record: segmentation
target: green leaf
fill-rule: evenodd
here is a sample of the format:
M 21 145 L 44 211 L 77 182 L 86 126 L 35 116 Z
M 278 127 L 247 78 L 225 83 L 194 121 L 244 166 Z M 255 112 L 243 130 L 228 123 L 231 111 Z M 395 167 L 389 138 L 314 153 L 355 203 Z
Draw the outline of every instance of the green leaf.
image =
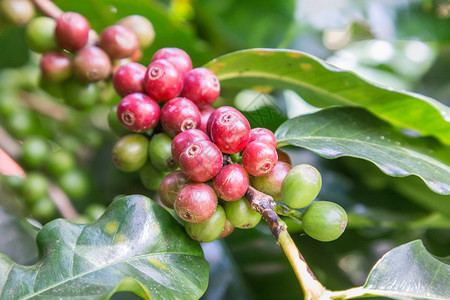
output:
M 450 265 L 444 259 L 440 260 L 435 257 L 428 252 L 420 240 L 417 240 L 398 247 L 390 251 L 383 256 L 372 269 L 362 290 L 367 290 L 366 294 L 378 295 L 398 299 L 447 299 L 450 294 Z
M 60 219 L 47 223 L 38 234 L 36 239 L 40 256 L 38 263 L 30 267 L 15 264 L 5 256 L 0 255 L 0 299 L 28 299 L 33 298 L 48 299 L 65 298 L 104 299 L 110 297 L 115 291 L 130 291 L 146 299 L 197 299 L 205 292 L 208 281 L 208 267 L 199 244 L 190 239 L 179 224 L 162 208 L 144 196 L 135 195 L 121 198 L 112 203 L 103 216 L 95 222 L 87 225 L 79 225 Z
M 275 133 L 279 144 L 289 144 L 306 148 L 326 158 L 335 158 L 343 156 L 350 156 L 367 160 L 375 164 L 384 172 L 389 175 L 399 177 L 410 175 L 415 175 L 423 179 L 428 186 L 437 193 L 450 194 L 450 157 L 448 148 L 444 147 L 434 139 L 428 138 L 413 138 L 404 136 L 387 123 L 378 119 L 363 109 L 346 107 L 348 108 L 333 108 L 325 109 L 316 113 L 302 116 L 286 121 Z
M 305 53 L 291 50 L 263 49 L 249 49 L 222 56 L 204 65 L 216 73 L 223 87 L 234 87 L 247 88 L 264 86 L 294 90 L 307 102 L 318 107 L 325 107 L 339 105 L 364 107 L 380 118 L 402 128 L 407 128 L 416 130 L 424 135 L 431 135 L 435 136 L 444 142 L 450 145 L 450 109 L 436 100 L 417 94 L 402 92 L 372 84 L 364 80 L 354 73 L 339 69 L 319 59 Z

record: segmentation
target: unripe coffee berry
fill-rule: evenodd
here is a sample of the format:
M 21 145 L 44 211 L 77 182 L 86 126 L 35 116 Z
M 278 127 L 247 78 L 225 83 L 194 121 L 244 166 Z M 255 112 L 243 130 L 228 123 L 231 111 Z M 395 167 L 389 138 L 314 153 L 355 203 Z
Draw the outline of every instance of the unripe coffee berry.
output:
M 120 137 L 124 135 L 132 133 L 131 131 L 124 127 L 118 118 L 117 113 L 117 105 L 111 107 L 108 113 L 107 119 L 109 127 L 113 133 Z
M 179 95 L 183 87 L 183 75 L 173 64 L 166 60 L 156 60 L 151 63 L 147 69 L 144 79 L 144 88 L 147 94 L 153 98 L 159 101 L 167 101 L 176 97 Z
M 42 56 L 40 64 L 40 68 L 42 76 L 44 79 L 50 82 L 61 82 L 69 78 L 72 73 L 72 64 L 70 58 L 65 55 L 65 54 L 57 52 L 48 52 Z
M 188 72 L 184 77 L 184 86 L 182 92 L 182 96 L 187 98 L 191 100 L 199 107 L 210 105 L 216 100 L 220 93 L 220 84 L 218 79 L 216 75 L 211 70 L 204 68 L 195 68 Z
M 161 182 L 159 186 L 159 194 L 161 202 L 168 208 L 173 209 L 176 196 L 179 190 L 188 182 L 188 178 L 184 172 L 177 170 L 165 176 Z
M 251 181 L 254 188 L 273 197 L 275 201 L 282 201 L 281 192 L 281 187 L 284 179 L 288 173 L 292 168 L 290 165 L 284 162 L 278 161 L 274 168 L 268 173 L 262 176 L 252 177 Z
M 185 222 L 185 228 L 186 232 L 193 240 L 206 243 L 211 242 L 219 238 L 224 229 L 226 221 L 226 215 L 224 209 L 219 205 L 213 215 L 207 220 L 201 223 L 193 223 Z
M 287 152 L 284 151 L 278 148 L 276 149 L 278 156 L 278 161 L 282 161 L 290 165 L 292 165 L 292 162 L 290 157 Z
M 26 40 L 29 47 L 32 51 L 39 53 L 44 53 L 56 50 L 57 48 L 55 37 L 55 32 L 56 22 L 54 19 L 47 17 L 37 17 L 29 22 L 26 29 Z
M 153 56 L 151 62 L 162 59 L 168 61 L 172 64 L 180 71 L 183 76 L 192 69 L 192 62 L 189 55 L 182 49 L 176 48 L 166 47 L 168 48 L 163 48 L 158 50 Z
M 326 201 L 317 201 L 308 206 L 302 217 L 302 223 L 305 233 L 317 240 L 325 242 L 332 241 L 340 237 L 340 236 L 344 231 L 346 227 L 348 219 L 345 211 L 342 207 L 335 203 Z
M 113 59 L 119 59 L 129 57 L 137 51 L 139 47 L 139 42 L 136 34 L 131 30 L 123 26 L 119 25 L 113 25 L 106 28 L 101 32 L 100 37 L 99 44 L 102 49 Z
M 201 124 L 199 129 L 204 132 L 207 133 L 207 124 L 210 117 L 215 110 L 213 107 L 209 106 L 206 106 L 199 108 L 201 119 Z
M 273 133 L 269 130 L 265 128 L 253 128 L 250 133 L 250 138 L 249 142 L 257 141 L 258 142 L 262 142 L 272 146 L 274 148 L 278 147 L 277 146 L 277 142 L 275 137 Z
M 160 169 L 155 168 L 151 162 L 148 162 L 140 169 L 139 174 L 140 179 L 143 186 L 149 190 L 156 191 L 159 187 L 163 179 L 167 174 L 167 172 L 159 170 Z
M 118 21 L 117 24 L 124 26 L 133 31 L 137 36 L 139 43 L 140 48 L 146 48 L 150 46 L 153 42 L 155 37 L 155 32 L 152 23 L 146 18 L 142 16 L 138 15 L 130 15 Z
M 214 177 L 213 182 L 213 187 L 218 197 L 226 201 L 235 201 L 243 197 L 248 189 L 249 181 L 249 176 L 245 169 L 241 165 L 237 164 L 230 164 L 223 167 L 218 174 Z
M 209 137 L 202 131 L 201 131 L 197 129 L 190 129 L 185 131 L 184 131 L 175 136 L 175 137 L 172 142 L 171 150 L 172 152 L 172 156 L 176 164 L 178 164 L 179 158 L 179 157 L 184 150 L 193 143 L 197 141 L 202 140 L 210 141 Z
M 50 151 L 50 146 L 46 140 L 38 136 L 28 136 L 23 142 L 22 149 L 23 155 L 23 159 L 26 165 L 30 167 L 35 168 L 41 165 L 48 159 L 48 155 Z
M 113 79 L 113 84 L 116 91 L 121 97 L 125 96 L 132 93 L 144 93 L 144 78 L 147 68 L 141 64 L 132 62 L 121 66 L 114 72 Z
M 152 99 L 146 95 L 141 93 L 134 93 L 126 96 L 122 99 L 118 105 L 117 110 L 117 117 L 126 129 L 136 132 L 144 132 L 150 129 L 155 127 L 158 123 L 160 115 L 160 109 L 157 103 Z
M 81 81 L 86 82 L 94 82 L 99 81 L 109 76 L 112 67 L 111 62 L 107 54 L 101 49 L 97 47 L 86 47 L 77 52 L 74 58 L 74 73 Z
M 227 218 L 225 224 L 225 225 L 223 230 L 221 234 L 218 238 L 218 239 L 222 239 L 228 236 L 234 231 L 235 227 Z
M 265 143 L 257 142 L 250 142 L 245 148 L 243 152 L 242 160 L 242 164 L 249 174 L 256 176 L 261 176 L 266 174 L 270 172 L 275 166 L 277 164 L 278 158 L 276 150 L 271 146 Z
M 206 184 L 202 183 L 189 183 L 182 187 L 177 194 L 174 204 L 175 213 L 183 220 L 192 223 L 200 223 L 205 221 L 211 217 L 216 210 L 218 201 L 213 189 Z
M 71 106 L 78 109 L 82 109 L 93 106 L 97 101 L 99 97 L 99 89 L 97 83 L 90 83 L 86 84 L 74 79 L 70 79 L 64 82 L 63 91 L 63 97 L 66 103 Z
M 221 151 L 228 154 L 232 154 L 240 152 L 247 146 L 250 136 L 250 126 L 248 120 L 240 112 L 235 109 L 229 109 L 221 111 L 218 109 L 211 115 L 210 120 L 212 119 L 210 129 L 210 135 L 211 139 L 218 147 Z
M 176 98 L 169 101 L 165 104 L 161 110 L 161 123 L 164 130 L 169 136 L 174 137 L 178 134 L 186 130 L 199 128 L 201 119 L 200 118 L 200 113 L 196 105 L 191 101 L 185 98 Z
M 209 141 L 201 140 L 193 143 L 183 151 L 179 157 L 179 167 L 183 170 L 190 180 L 200 182 L 208 181 L 218 174 L 222 167 L 223 163 L 222 154 L 215 144 Z
M 316 198 L 320 191 L 322 183 L 321 175 L 317 169 L 310 165 L 306 164 L 302 164 L 294 167 L 286 176 L 282 184 L 281 192 L 283 201 L 289 206 L 293 208 L 302 208 L 307 206 Z
M 149 154 L 150 160 L 154 166 L 158 169 L 162 171 L 170 171 L 176 168 L 176 164 L 172 157 L 171 147 L 172 143 L 172 139 L 168 135 L 164 133 L 159 133 L 154 135 L 151 140 L 149 146 Z
M 149 141 L 145 136 L 138 134 L 130 134 L 125 136 L 118 140 L 114 146 L 112 151 L 114 164 L 115 164 L 117 168 L 125 172 L 132 172 L 138 170 L 144 166 L 148 159 L 148 147 Z
M 55 38 L 57 43 L 60 47 L 69 51 L 73 51 L 78 50 L 85 46 L 88 40 L 89 34 L 90 26 L 86 18 L 79 14 L 75 12 L 64 12 L 57 20 L 55 31 Z
M 3 20 L 4 20 L 11 24 L 18 26 L 23 26 L 29 22 L 33 18 L 35 11 L 33 3 L 29 0 L 2 0 L 0 3 L 0 14 Z
M 226 202 L 223 204 L 228 220 L 236 227 L 244 229 L 254 228 L 260 221 L 262 217 L 258 212 L 252 210 L 249 203 L 247 199 L 243 198 L 232 202 Z

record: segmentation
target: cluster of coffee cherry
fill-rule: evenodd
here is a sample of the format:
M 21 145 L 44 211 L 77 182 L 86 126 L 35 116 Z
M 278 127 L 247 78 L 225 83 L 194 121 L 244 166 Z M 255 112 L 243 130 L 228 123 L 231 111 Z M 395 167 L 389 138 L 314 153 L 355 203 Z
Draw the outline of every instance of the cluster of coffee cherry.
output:
M 220 84 L 215 74 L 207 68 L 192 68 L 191 59 L 185 51 L 177 48 L 162 48 L 155 53 L 148 67 L 132 63 L 119 67 L 113 77 L 114 87 L 123 100 L 112 110 L 109 119 L 112 128 L 122 127 L 128 131 L 113 147 L 114 164 L 123 171 L 130 172 L 139 170 L 142 183 L 149 189 L 158 190 L 161 203 L 174 211 L 185 223 L 185 229 L 189 236 L 197 241 L 208 242 L 228 236 L 235 228 L 254 228 L 261 219 L 261 215 L 251 209 L 249 202 L 244 197 L 250 185 L 261 191 L 270 195 L 277 201 L 283 201 L 292 208 L 302 208 L 308 206 L 317 196 L 321 187 L 321 175 L 314 167 L 304 164 L 292 168 L 289 156 L 277 148 L 276 138 L 270 130 L 263 128 L 251 128 L 245 116 L 235 108 L 226 105 L 215 109 L 210 107 L 220 94 Z M 316 205 L 311 205 L 304 214 L 303 226 L 308 234 L 320 240 L 333 240 L 340 236 L 346 224 L 347 216 L 342 208 L 333 203 L 323 201 L 328 210 L 327 215 L 336 217 L 330 219 L 317 218 Z M 324 226 L 331 227 L 324 236 L 315 233 L 318 227 L 323 231 Z M 325 224 L 317 226 L 318 220 Z

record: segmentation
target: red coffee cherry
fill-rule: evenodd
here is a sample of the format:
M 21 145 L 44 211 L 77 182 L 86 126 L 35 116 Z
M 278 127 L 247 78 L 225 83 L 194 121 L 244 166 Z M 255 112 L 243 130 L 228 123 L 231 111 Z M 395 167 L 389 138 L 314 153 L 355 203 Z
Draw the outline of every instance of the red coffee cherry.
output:
M 120 122 L 128 129 L 135 132 L 144 132 L 156 126 L 158 122 L 160 114 L 160 109 L 157 103 L 152 99 L 146 95 L 141 93 L 133 93 L 123 98 L 118 105 L 117 110 L 117 116 Z
M 203 140 L 210 141 L 209 137 L 202 131 L 197 129 L 191 129 L 184 131 L 175 136 L 175 137 L 172 142 L 172 156 L 175 161 L 178 165 L 179 157 L 184 150 L 194 142 L 201 140 Z
M 226 201 L 235 201 L 243 197 L 246 192 L 248 188 L 249 182 L 249 176 L 244 167 L 238 164 L 231 164 L 224 166 L 213 180 L 213 187 L 218 197 Z
M 269 145 L 264 143 L 258 142 L 250 142 L 245 148 L 243 152 L 242 163 L 244 167 L 248 173 L 254 176 L 261 176 L 268 173 L 273 169 L 277 162 L 278 158 L 277 154 L 276 149 Z
M 148 68 L 145 75 L 144 82 L 144 88 L 147 94 L 153 98 L 159 101 L 167 101 L 176 97 L 180 94 L 183 86 L 183 76 L 181 72 L 172 64 L 166 60 L 156 60 L 151 63 Z
M 213 189 L 206 184 L 202 183 L 189 183 L 182 187 L 177 194 L 174 204 L 175 211 L 180 218 L 187 222 L 194 223 L 200 223 L 205 221 L 213 215 L 216 209 L 218 201 Z
M 227 110 L 217 113 L 217 109 L 209 119 L 213 118 L 210 129 L 210 135 L 211 139 L 218 147 L 223 152 L 229 154 L 237 153 L 243 150 L 248 143 L 250 136 L 250 126 L 248 121 L 238 110 Z
M 282 201 L 281 191 L 281 187 L 284 179 L 288 173 L 292 168 L 288 163 L 282 161 L 278 161 L 274 168 L 268 173 L 262 176 L 252 177 L 251 181 L 254 188 L 273 197 L 275 201 Z
M 86 47 L 77 52 L 74 59 L 74 72 L 77 77 L 82 81 L 87 83 L 99 81 L 105 78 L 110 75 L 111 69 L 111 63 L 109 58 L 107 54 L 101 49 L 97 47 Z
M 201 122 L 200 129 L 201 130 L 206 133 L 207 133 L 207 124 L 209 119 L 211 115 L 215 110 L 213 107 L 209 106 L 205 106 L 201 108 L 199 108 L 201 118 Z
M 275 148 L 277 147 L 277 143 L 276 138 L 273 133 L 269 130 L 265 128 L 255 128 L 251 130 L 250 134 L 250 138 L 249 142 L 251 142 L 256 141 L 265 143 L 270 145 Z
M 147 68 L 141 64 L 132 62 L 121 66 L 116 70 L 113 76 L 113 84 L 116 91 L 121 97 L 125 96 L 132 93 L 144 93 L 144 78 Z
M 218 79 L 214 72 L 208 69 L 204 68 L 195 68 L 188 72 L 184 77 L 184 86 L 182 92 L 182 96 L 187 98 L 192 101 L 199 107 L 210 105 L 216 100 L 220 93 L 220 84 Z
M 191 101 L 185 98 L 176 98 L 169 101 L 162 107 L 161 112 L 161 123 L 164 130 L 169 136 L 174 137 L 179 133 L 186 130 L 199 128 L 201 119 L 200 118 L 200 113 L 196 105 Z
M 188 177 L 181 171 L 177 170 L 165 176 L 161 182 L 159 189 L 159 194 L 161 202 L 167 207 L 173 209 L 175 200 L 178 192 L 188 181 Z
M 221 234 L 218 238 L 218 239 L 222 239 L 228 236 L 234 231 L 235 227 L 227 218 L 226 221 L 225 226 Z
M 78 50 L 85 46 L 88 40 L 90 26 L 86 18 L 79 14 L 75 12 L 64 12 L 57 20 L 55 30 L 55 39 L 57 43 L 60 47 L 69 51 L 73 51 Z
M 151 61 L 153 62 L 157 60 L 162 59 L 166 60 L 173 64 L 182 74 L 183 76 L 192 69 L 192 62 L 190 57 L 183 49 L 175 48 L 168 47 L 164 48 L 158 50 L 153 56 Z
M 61 82 L 69 78 L 72 73 L 72 64 L 70 58 L 65 55 L 65 54 L 57 52 L 49 52 L 44 54 L 41 59 L 40 66 L 42 77 L 50 82 Z
M 182 171 L 187 175 L 190 180 L 200 182 L 204 182 L 209 180 L 216 176 L 222 168 L 223 162 L 222 154 L 215 144 L 209 141 L 201 140 L 193 143 L 184 150 L 179 157 L 179 165 Z
M 139 44 L 137 36 L 133 31 L 121 25 L 113 25 L 106 28 L 101 32 L 99 44 L 102 49 L 113 59 L 117 59 L 129 57 L 135 53 L 139 49 Z
M 221 106 L 213 111 L 209 118 L 207 122 L 206 128 L 206 132 L 208 136 L 211 136 L 211 126 L 213 122 L 213 121 L 219 114 L 230 110 L 235 112 L 239 112 L 238 110 L 230 106 Z

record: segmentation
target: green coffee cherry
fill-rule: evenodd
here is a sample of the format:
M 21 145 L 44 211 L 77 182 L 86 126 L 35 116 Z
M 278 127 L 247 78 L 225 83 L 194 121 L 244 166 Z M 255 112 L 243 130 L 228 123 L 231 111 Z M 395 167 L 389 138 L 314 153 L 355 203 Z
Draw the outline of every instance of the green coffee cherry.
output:
M 23 188 L 23 184 L 24 186 L 25 179 L 17 176 L 4 176 L 3 179 L 7 186 L 16 191 L 21 191 Z
M 42 174 L 38 172 L 31 172 L 27 174 L 24 182 L 22 190 L 23 195 L 30 203 L 34 203 L 39 199 L 47 196 L 48 193 L 49 183 L 46 177 Z
M 58 179 L 58 183 L 64 192 L 71 198 L 80 198 L 84 196 L 88 193 L 89 189 L 89 179 L 85 173 L 78 169 L 72 169 L 63 173 Z
M 176 164 L 172 157 L 171 144 L 172 146 L 172 139 L 166 133 L 160 133 L 153 136 L 150 142 L 149 147 L 149 154 L 150 160 L 155 167 L 160 170 L 165 171 L 170 171 L 176 169 Z
M 310 165 L 306 164 L 302 164 L 296 166 L 290 170 L 284 179 L 281 188 L 281 193 L 283 201 L 289 206 L 293 208 L 302 208 L 307 206 L 316 198 L 320 191 L 322 183 L 321 175 L 317 169 Z
M 231 202 L 225 202 L 224 207 L 226 214 L 227 218 L 230 222 L 232 224 L 236 227 L 246 229 L 253 228 L 259 223 L 261 219 L 261 215 L 257 212 L 252 210 L 249 202 L 244 198 L 239 199 L 239 200 Z
M 18 101 L 19 101 L 17 92 L 14 90 L 1 90 L 0 93 L 0 114 L 3 118 L 3 116 L 8 116 L 14 113 L 18 106 Z
M 185 229 L 188 235 L 193 239 L 200 242 L 211 242 L 215 240 L 220 236 L 224 229 L 226 220 L 226 215 L 224 210 L 219 204 L 211 217 L 207 220 L 201 223 L 193 223 L 185 222 Z
M 139 174 L 140 174 L 140 178 L 142 183 L 146 188 L 150 190 L 156 191 L 158 190 L 161 183 L 161 182 L 168 173 L 157 169 L 153 166 L 151 162 L 149 162 L 143 167 L 142 167 Z
M 326 201 L 319 201 L 313 203 L 308 207 L 303 215 L 302 220 L 303 228 L 306 234 L 317 240 L 325 242 L 332 241 L 340 237 L 346 227 L 348 219 L 345 211 L 342 207 L 335 203 Z
M 130 134 L 123 137 L 114 145 L 113 150 L 113 161 L 117 168 L 125 172 L 132 172 L 138 170 L 144 166 L 148 159 L 148 147 L 149 143 L 148 139 L 144 136 L 140 134 Z
M 47 167 L 49 172 L 54 175 L 57 176 L 72 169 L 76 167 L 76 161 L 74 157 L 70 152 L 63 149 L 60 149 L 55 151 L 49 155 L 48 163 Z
M 94 203 L 95 204 L 91 204 L 87 207 L 85 212 L 87 217 L 90 219 L 95 221 L 103 215 L 106 209 L 102 204 Z
M 54 19 L 47 17 L 39 17 L 30 21 L 27 26 L 26 31 L 26 38 L 29 48 L 33 51 L 39 53 L 44 53 L 52 51 L 57 49 L 54 33 L 56 25 L 56 21 Z
M 98 101 L 99 95 L 98 84 L 94 83 L 85 84 L 78 81 L 79 80 L 72 79 L 64 82 L 63 87 L 63 97 L 66 103 L 71 106 L 78 109 L 82 109 L 86 108 L 91 107 Z
M 34 16 L 35 12 L 33 3 L 29 0 L 0 0 L 0 14 L 2 18 L 7 22 L 14 25 L 18 26 L 22 26 L 29 22 Z
M 50 147 L 46 140 L 36 136 L 31 136 L 26 138 L 23 142 L 23 148 L 22 146 L 23 154 L 23 159 L 26 165 L 33 168 L 42 165 L 47 159 L 50 151 Z
M 124 135 L 132 133 L 131 131 L 124 127 L 117 117 L 117 105 L 116 105 L 112 107 L 111 107 L 108 113 L 107 120 L 108 120 L 108 124 L 111 130 L 118 136 L 124 136 Z
M 50 198 L 46 196 L 45 197 L 39 198 L 33 205 L 31 209 L 31 213 L 32 217 L 41 220 L 48 220 L 52 218 L 56 213 L 56 208 L 54 204 Z
M 33 134 L 35 130 L 38 126 L 38 122 L 35 116 L 29 110 L 23 109 L 18 109 L 12 114 L 7 118 L 7 122 L 8 128 L 13 135 L 17 138 L 22 138 L 27 136 Z

